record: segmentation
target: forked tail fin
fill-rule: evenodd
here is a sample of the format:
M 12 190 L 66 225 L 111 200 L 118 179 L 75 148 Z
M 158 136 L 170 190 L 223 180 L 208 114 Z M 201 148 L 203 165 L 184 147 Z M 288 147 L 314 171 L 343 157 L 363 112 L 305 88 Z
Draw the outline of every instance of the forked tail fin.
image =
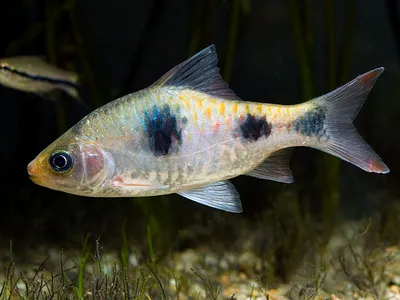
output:
M 352 123 L 365 101 L 380 74 L 385 70 L 381 67 L 363 74 L 346 84 L 327 94 L 312 100 L 317 107 L 319 107 L 324 114 L 324 135 L 327 139 L 320 139 L 320 143 L 315 144 L 315 148 L 331 154 L 351 163 L 368 172 L 381 173 L 388 173 L 389 169 L 382 160 L 358 133 Z
M 66 92 L 68 94 L 80 104 L 87 108 L 90 108 L 87 104 L 83 99 L 81 93 L 81 79 L 78 74 L 73 72 L 69 72 L 68 80 L 68 84 L 64 84 L 60 85 L 60 88 Z

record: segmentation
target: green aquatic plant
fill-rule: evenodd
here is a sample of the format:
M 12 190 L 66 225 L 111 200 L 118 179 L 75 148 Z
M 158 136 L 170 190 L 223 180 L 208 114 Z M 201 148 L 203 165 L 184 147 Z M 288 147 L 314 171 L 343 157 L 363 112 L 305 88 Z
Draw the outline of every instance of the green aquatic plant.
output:
M 75 289 L 77 298 L 79 299 L 83 299 L 85 294 L 84 287 L 85 267 L 86 269 L 87 262 L 91 252 L 90 251 L 90 247 L 88 244 L 88 240 L 90 236 L 89 233 L 85 238 L 83 244 L 81 252 L 78 259 L 78 271 L 76 287 Z
M 89 59 L 88 54 L 88 48 L 84 34 L 82 33 L 82 29 L 80 23 L 76 6 L 76 0 L 67 0 L 68 8 L 68 14 L 70 25 L 72 29 L 79 61 L 82 67 L 83 72 L 82 81 L 88 88 L 92 100 L 96 108 L 102 106 L 107 100 L 100 98 L 99 83 L 99 78 L 95 78 L 94 71 Z M 110 94 L 108 93 L 104 93 L 105 95 Z
M 318 175 L 317 184 L 325 185 L 326 189 L 322 196 L 322 212 L 324 227 L 327 232 L 335 228 L 331 225 L 334 224 L 338 214 L 340 197 L 340 169 L 341 161 L 329 155 L 324 155 L 321 162 L 319 164 L 317 173 Z M 337 68 L 338 64 L 337 51 L 337 39 L 334 25 L 335 23 L 335 12 L 333 0 L 325 0 L 324 4 L 325 10 L 325 25 L 327 41 L 327 46 L 328 78 L 328 90 L 334 90 L 338 84 L 338 72 Z
M 388 284 L 395 274 L 400 274 L 400 269 L 395 267 L 399 262 L 399 251 L 381 247 L 381 221 L 379 217 L 373 218 L 361 227 L 344 226 L 336 232 L 335 240 L 328 243 L 329 249 L 321 252 L 315 244 L 322 233 L 310 233 L 307 217 L 295 198 L 290 198 L 286 193 L 275 203 L 274 213 L 269 212 L 252 227 L 251 234 L 247 231 L 244 237 L 235 244 L 221 244 L 217 250 L 199 246 L 192 251 L 200 255 L 217 255 L 216 263 L 228 253 L 237 255 L 228 267 L 221 270 L 213 265 L 199 260 L 188 268 L 187 259 L 182 256 L 178 259 L 162 258 L 152 262 L 143 260 L 137 265 L 124 268 L 119 260 L 114 261 L 106 259 L 107 253 L 115 249 L 103 249 L 98 238 L 94 254 L 90 251 L 88 235 L 82 242 L 82 249 L 67 254 L 61 251 L 59 257 L 46 256 L 38 266 L 33 265 L 34 275 L 28 277 L 27 272 L 21 272 L 21 265 L 11 250 L 10 261 L 4 269 L 4 280 L 1 287 L 0 299 L 62 299 L 177 299 L 241 299 L 244 290 L 247 298 L 268 299 L 278 290 L 284 299 L 325 299 L 332 294 L 343 295 L 342 299 L 350 298 L 354 295 L 383 299 L 388 291 Z M 244 245 L 255 231 L 259 231 L 269 235 L 273 232 L 277 231 L 266 250 L 275 253 L 280 250 L 287 251 L 286 256 L 294 256 L 283 261 L 293 269 L 287 277 L 286 284 L 272 277 L 262 270 L 247 271 L 237 265 L 243 248 L 250 249 Z M 289 227 L 304 226 L 303 234 L 299 236 Z M 285 204 L 289 205 L 287 220 L 280 220 Z M 260 254 L 261 261 L 269 260 L 267 264 L 275 264 L 275 255 L 268 258 Z M 227 294 L 228 287 L 234 287 L 239 295 Z M 76 265 L 66 268 L 65 261 L 76 261 Z M 89 263 L 91 255 L 102 263 Z M 391 221 L 400 226 L 398 217 L 393 216 Z M 241 278 L 238 282 L 230 280 L 230 276 Z M 247 223 L 240 224 L 234 223 L 244 228 L 249 228 Z M 223 232 L 214 238 L 224 239 Z M 339 289 L 335 284 L 342 284 L 343 288 Z M 221 275 L 228 275 L 224 281 Z M 290 246 L 294 250 L 288 254 Z M 237 290 L 235 284 L 242 285 Z M 128 248 L 127 257 L 131 254 Z M 178 264 L 185 266 L 178 268 Z M 303 262 L 298 262 L 299 257 Z
M 223 74 L 224 79 L 229 82 L 231 77 L 233 66 L 233 62 L 234 56 L 237 40 L 237 36 L 239 24 L 239 19 L 242 6 L 241 7 L 242 1 L 240 0 L 232 0 L 232 6 L 230 16 L 230 20 L 228 36 L 228 43 L 225 58 Z
M 218 300 L 220 292 L 220 287 L 218 286 L 216 290 L 215 290 L 209 277 L 206 279 L 196 271 L 193 269 L 190 270 L 201 280 L 208 290 L 212 299 L 214 300 Z
M 149 256 L 151 261 L 153 262 L 155 261 L 155 257 L 154 255 L 152 237 L 151 226 L 149 223 L 147 226 L 147 234 L 148 252 Z
M 330 0 L 324 0 L 325 35 L 327 42 L 326 54 L 327 70 L 327 86 L 328 90 L 334 90 L 339 84 L 343 83 L 347 80 L 350 60 L 352 38 L 354 30 L 355 6 L 354 1 L 347 1 L 346 4 L 344 27 L 343 41 L 338 41 L 335 24 L 336 20 L 335 2 Z M 290 9 L 293 28 L 293 34 L 300 75 L 302 94 L 303 99 L 310 99 L 316 96 L 315 93 L 316 89 L 313 78 L 313 71 L 315 67 L 314 56 L 314 41 L 312 37 L 315 33 L 315 24 L 312 24 L 314 7 L 310 1 L 302 3 L 297 0 L 290 0 Z M 340 192 L 340 171 L 341 161 L 335 157 L 328 155 L 320 155 L 320 160 L 316 167 L 316 175 L 315 186 L 324 186 L 324 191 L 314 189 L 311 193 L 320 203 L 319 215 L 316 216 L 323 224 L 326 233 L 325 238 L 329 238 L 339 214 L 339 206 L 341 197 Z M 341 58 L 337 54 L 342 53 Z M 341 45 L 340 50 L 338 45 Z
M 275 276 L 286 281 L 290 278 L 290 275 L 304 258 L 305 254 L 317 245 L 317 235 L 313 235 L 313 223 L 310 218 L 308 212 L 302 212 L 297 194 L 282 192 L 273 203 L 273 209 L 270 218 L 270 226 L 273 236 L 273 256 Z
M 121 264 L 123 269 L 127 269 L 128 267 L 129 254 L 128 243 L 127 235 L 126 231 L 127 219 L 125 219 L 122 224 L 121 235 L 121 245 L 120 256 Z
M 304 30 L 300 16 L 300 10 L 298 0 L 290 0 L 290 15 L 292 22 L 294 42 L 295 43 L 296 55 L 298 60 L 299 66 L 300 78 L 302 86 L 302 99 L 311 99 L 314 95 L 314 87 L 312 81 L 312 77 L 311 64 L 308 57 L 307 52 L 307 46 L 305 42 L 306 40 L 304 36 Z
M 173 247 L 174 239 L 174 233 L 177 229 L 177 223 L 175 217 L 178 213 L 179 209 L 176 208 L 174 202 L 176 195 L 169 195 L 165 196 L 148 198 L 133 198 L 133 207 L 140 212 L 141 220 L 140 233 L 137 234 L 146 241 L 146 252 L 151 262 L 155 262 L 159 257 L 156 249 L 163 249 L 163 253 L 167 253 Z
M 46 44 L 46 48 L 47 58 L 50 63 L 57 66 L 58 60 L 58 51 L 57 47 L 58 43 L 56 39 L 56 30 L 57 26 L 56 25 L 58 20 L 53 17 L 54 13 L 57 9 L 57 5 L 52 1 L 45 1 L 45 13 L 46 19 L 45 24 Z M 68 126 L 66 117 L 65 112 L 65 107 L 62 102 L 58 102 L 54 107 L 56 115 L 57 125 L 58 130 L 60 135 L 61 134 L 66 131 Z

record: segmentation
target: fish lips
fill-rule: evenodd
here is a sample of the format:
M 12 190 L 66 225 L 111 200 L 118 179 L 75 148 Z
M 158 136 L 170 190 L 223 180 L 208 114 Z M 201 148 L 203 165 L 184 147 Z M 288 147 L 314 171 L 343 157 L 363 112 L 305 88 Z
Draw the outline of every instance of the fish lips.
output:
M 34 182 L 36 184 L 43 186 L 43 184 L 42 180 L 43 180 L 42 176 L 39 175 L 39 171 L 35 161 L 34 159 L 33 161 L 29 163 L 27 167 L 27 171 L 29 175 L 30 180 Z

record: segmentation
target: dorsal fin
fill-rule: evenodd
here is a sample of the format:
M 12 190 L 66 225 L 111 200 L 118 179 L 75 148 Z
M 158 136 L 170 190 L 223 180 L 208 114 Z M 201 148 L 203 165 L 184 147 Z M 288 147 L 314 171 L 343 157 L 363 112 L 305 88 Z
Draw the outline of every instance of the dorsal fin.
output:
M 211 45 L 186 60 L 173 68 L 156 81 L 152 86 L 170 86 L 185 87 L 196 91 L 200 91 L 216 97 L 227 99 L 237 100 L 241 99 L 229 88 L 229 84 L 225 82 L 219 72 L 217 53 L 214 45 Z

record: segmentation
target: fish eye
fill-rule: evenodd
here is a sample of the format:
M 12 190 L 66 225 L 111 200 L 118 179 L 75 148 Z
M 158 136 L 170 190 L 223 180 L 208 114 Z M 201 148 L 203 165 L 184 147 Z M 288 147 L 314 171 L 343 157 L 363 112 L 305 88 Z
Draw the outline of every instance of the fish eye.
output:
M 67 152 L 63 151 L 57 151 L 50 156 L 49 162 L 51 167 L 55 172 L 59 173 L 63 173 L 68 171 L 71 169 L 73 162 L 71 155 Z

